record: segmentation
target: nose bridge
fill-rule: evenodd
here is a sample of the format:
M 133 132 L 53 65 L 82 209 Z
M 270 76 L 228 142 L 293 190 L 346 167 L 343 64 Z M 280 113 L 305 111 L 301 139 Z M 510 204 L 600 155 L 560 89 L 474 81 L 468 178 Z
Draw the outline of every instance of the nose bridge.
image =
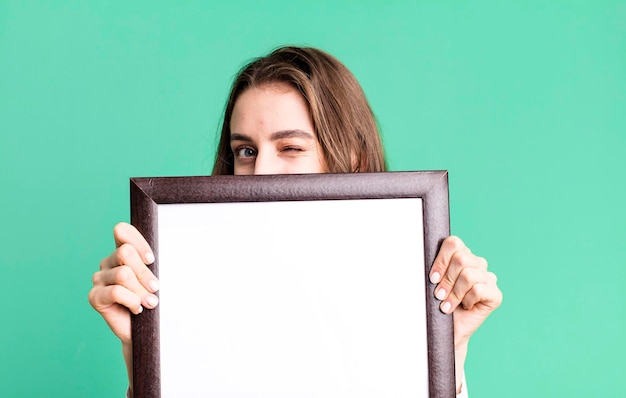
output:
M 263 150 L 259 149 L 256 157 L 254 169 L 254 175 L 280 174 L 280 165 L 277 157 L 272 151 L 267 149 Z

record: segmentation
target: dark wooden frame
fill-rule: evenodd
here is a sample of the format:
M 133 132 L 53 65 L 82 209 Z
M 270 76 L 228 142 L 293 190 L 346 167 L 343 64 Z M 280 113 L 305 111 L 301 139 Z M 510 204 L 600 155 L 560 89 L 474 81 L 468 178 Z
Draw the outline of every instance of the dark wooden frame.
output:
M 425 270 L 426 284 L 425 288 L 427 323 L 429 386 L 430 398 L 455 397 L 453 329 L 452 317 L 441 313 L 438 300 L 434 297 L 434 285 L 428 282 L 428 273 L 442 242 L 449 234 L 448 176 L 446 171 L 401 172 L 341 174 L 243 176 L 185 177 L 130 178 L 131 222 L 144 236 L 155 252 L 156 260 L 150 267 L 157 276 L 159 272 L 157 205 L 162 204 L 235 202 L 291 201 L 366 199 L 421 198 L 423 202 L 423 214 Z M 132 318 L 134 398 L 161 397 L 160 376 L 159 306 Z

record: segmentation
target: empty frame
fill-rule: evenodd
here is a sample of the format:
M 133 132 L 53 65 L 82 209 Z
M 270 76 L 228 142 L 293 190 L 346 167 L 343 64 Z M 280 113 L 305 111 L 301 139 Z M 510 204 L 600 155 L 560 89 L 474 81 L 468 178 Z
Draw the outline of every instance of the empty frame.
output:
M 340 174 L 131 178 L 131 221 L 146 238 L 157 256 L 151 268 L 161 281 L 159 306 L 132 318 L 134 397 L 244 397 L 454 397 L 455 384 L 452 318 L 440 312 L 427 276 L 441 242 L 449 235 L 447 172 L 443 171 Z

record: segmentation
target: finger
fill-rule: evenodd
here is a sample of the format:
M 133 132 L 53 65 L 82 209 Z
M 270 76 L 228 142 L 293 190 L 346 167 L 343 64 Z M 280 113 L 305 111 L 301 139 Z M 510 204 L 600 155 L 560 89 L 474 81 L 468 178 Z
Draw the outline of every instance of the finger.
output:
M 158 280 L 147 266 L 143 262 L 135 247 L 130 244 L 126 243 L 122 245 L 115 251 L 116 261 L 119 266 L 128 266 L 133 272 L 143 287 L 147 290 L 154 293 L 159 290 L 159 285 Z
M 154 255 L 149 245 L 141 233 L 133 226 L 127 223 L 121 222 L 114 227 L 114 236 L 116 247 L 120 247 L 124 244 L 130 244 L 135 247 L 142 260 L 145 264 L 152 264 L 155 259 Z
M 460 248 L 459 250 L 455 251 L 453 256 L 447 260 L 448 262 L 445 273 L 440 282 L 435 289 L 435 297 L 440 300 L 445 300 L 451 292 L 464 268 L 476 268 L 476 261 L 477 257 L 472 254 L 467 248 Z
M 502 301 L 502 293 L 496 284 L 496 278 L 494 273 L 487 273 L 487 281 L 483 283 L 476 283 L 464 296 L 461 303 L 465 309 L 472 310 L 478 303 L 485 305 L 490 311 L 498 307 Z
M 122 287 L 135 294 L 139 299 L 141 306 L 151 309 L 157 306 L 159 302 L 159 300 L 157 296 L 149 292 L 141 286 L 134 272 L 127 266 L 120 266 L 112 269 L 95 273 L 93 277 L 94 291 L 97 287 L 118 286 Z M 126 306 L 129 301 L 127 298 L 126 302 L 115 302 L 118 304 Z M 138 300 L 133 300 L 129 303 L 134 303 Z M 111 304 L 111 298 L 107 303 Z M 127 307 L 132 311 L 133 307 Z
M 100 265 L 100 271 L 104 271 L 104 270 L 113 268 L 119 265 L 118 263 L 116 250 L 113 253 L 101 260 Z
M 454 285 L 447 296 L 443 297 L 441 292 L 445 289 L 437 287 L 436 297 L 441 300 L 440 309 L 445 313 L 450 313 L 454 311 L 476 284 L 485 283 L 487 280 L 487 272 L 478 268 L 470 267 L 462 268 Z
M 139 282 L 136 275 L 129 266 L 123 265 L 107 270 L 95 273 L 93 277 L 93 282 L 94 286 L 98 286 L 119 285 L 124 287 L 137 295 L 141 300 L 143 306 L 149 308 L 154 308 L 158 303 L 158 297 L 145 289 Z
M 450 236 L 445 239 L 433 263 L 429 276 L 431 283 L 436 284 L 440 282 L 446 273 L 451 260 L 456 253 L 460 251 L 469 251 L 461 239 L 455 236 Z
M 109 269 L 122 265 L 133 265 L 138 268 L 141 265 L 146 265 L 137 250 L 136 247 L 129 243 L 124 243 L 117 247 L 115 251 L 101 261 L 100 266 L 100 270 Z
M 112 306 L 119 304 L 129 309 L 132 313 L 137 314 L 141 313 L 143 311 L 143 307 L 141 304 L 141 298 L 135 293 L 120 285 L 96 286 L 89 292 L 89 302 L 95 310 L 101 313 Z

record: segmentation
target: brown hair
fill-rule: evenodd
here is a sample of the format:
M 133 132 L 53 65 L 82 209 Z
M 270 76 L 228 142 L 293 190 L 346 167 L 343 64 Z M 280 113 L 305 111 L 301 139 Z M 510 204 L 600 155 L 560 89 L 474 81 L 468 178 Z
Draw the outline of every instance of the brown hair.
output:
M 255 59 L 241 70 L 234 81 L 224 113 L 220 140 L 213 170 L 213 175 L 234 175 L 234 159 L 230 144 L 230 121 L 235 103 L 241 93 L 251 87 L 280 82 L 289 84 L 299 90 L 307 102 L 316 134 L 322 150 L 328 172 L 377 172 L 386 170 L 382 144 L 376 121 L 363 91 L 353 74 L 336 58 L 318 49 L 295 47 L 280 47 L 266 56 Z

